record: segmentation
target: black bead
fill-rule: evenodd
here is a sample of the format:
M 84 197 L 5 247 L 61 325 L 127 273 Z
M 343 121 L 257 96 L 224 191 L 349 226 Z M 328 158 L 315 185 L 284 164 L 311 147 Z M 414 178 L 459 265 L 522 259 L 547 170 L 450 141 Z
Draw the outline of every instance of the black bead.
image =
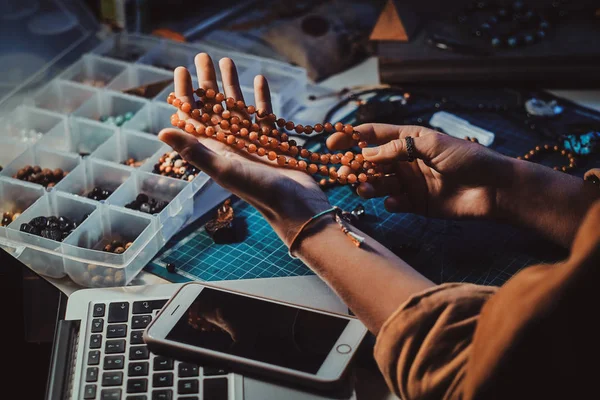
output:
M 167 271 L 170 273 L 175 273 L 176 268 L 174 264 L 172 263 L 168 263 L 166 266 Z
M 99 186 L 93 188 L 92 193 L 96 195 L 100 194 L 102 191 L 102 190 Z
M 141 204 L 142 203 L 147 203 L 149 199 L 147 195 L 142 193 L 141 193 L 137 195 L 136 200 L 137 202 Z
M 62 232 L 61 241 L 65 240 L 69 235 L 72 231 L 73 230 L 68 230 L 70 231 L 64 231 Z
M 35 235 L 39 235 L 40 233 L 40 229 L 37 227 L 27 223 L 23 223 L 20 227 L 20 231 Z
M 33 218 L 30 222 L 29 224 L 36 227 L 41 228 L 46 226 L 47 224 L 47 218 L 42 216 L 38 216 L 40 217 Z
M 45 228 L 41 230 L 41 236 L 45 238 L 57 241 L 61 241 L 63 232 L 62 233 L 59 229 L 49 228 Z

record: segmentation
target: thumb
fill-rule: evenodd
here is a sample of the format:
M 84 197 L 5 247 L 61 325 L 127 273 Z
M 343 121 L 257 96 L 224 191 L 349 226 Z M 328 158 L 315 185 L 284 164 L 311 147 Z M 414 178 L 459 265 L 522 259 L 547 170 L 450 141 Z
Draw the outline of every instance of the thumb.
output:
M 226 168 L 228 161 L 226 157 L 220 157 L 215 153 L 199 142 L 195 137 L 177 129 L 170 128 L 166 128 L 159 133 L 158 138 L 165 143 L 172 147 L 175 151 L 179 153 L 183 159 L 212 176 L 221 172 Z
M 406 138 L 397 138 L 379 146 L 363 149 L 362 153 L 365 159 L 371 162 L 382 163 L 387 163 L 395 161 L 404 161 L 408 160 L 408 155 Z M 427 159 L 434 145 L 433 140 L 436 139 L 436 135 L 432 134 L 431 135 L 412 137 L 414 146 L 413 147 L 412 156 L 415 158 Z

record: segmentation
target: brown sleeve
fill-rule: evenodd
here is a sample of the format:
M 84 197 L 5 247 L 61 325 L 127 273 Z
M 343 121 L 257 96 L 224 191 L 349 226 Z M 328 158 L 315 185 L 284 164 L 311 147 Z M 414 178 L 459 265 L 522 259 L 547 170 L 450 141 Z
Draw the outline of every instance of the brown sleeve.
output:
M 411 297 L 386 321 L 378 335 L 374 352 L 375 358 L 391 390 L 404 400 L 425 399 L 433 399 L 437 400 L 451 398 L 461 390 L 461 385 L 473 335 L 482 305 L 496 292 L 497 288 L 468 284 L 451 283 L 434 287 Z

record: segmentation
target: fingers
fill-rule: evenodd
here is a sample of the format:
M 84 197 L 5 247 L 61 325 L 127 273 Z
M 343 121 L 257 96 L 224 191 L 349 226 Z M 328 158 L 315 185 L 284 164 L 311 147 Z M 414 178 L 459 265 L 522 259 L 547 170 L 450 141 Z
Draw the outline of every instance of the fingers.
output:
M 193 91 L 193 87 L 190 74 L 186 68 L 182 67 L 177 67 L 174 71 L 174 88 L 176 97 L 180 99 L 183 102 L 188 102 L 192 105 L 194 102 Z M 187 119 L 188 115 L 179 109 L 177 112 L 180 119 Z
M 398 195 L 402 193 L 403 189 L 402 185 L 399 181 L 397 176 L 393 175 L 394 176 L 384 176 L 370 183 L 361 183 L 357 189 L 357 194 L 363 198 L 367 199 L 392 195 Z
M 370 144 L 383 144 L 389 141 L 400 137 L 400 130 L 405 127 L 395 125 L 374 123 L 376 124 L 361 124 L 353 129 L 361 134 L 361 140 L 365 140 Z M 342 132 L 336 132 L 328 138 L 326 143 L 328 148 L 332 150 L 339 150 L 346 149 L 353 146 L 355 144 L 350 135 L 348 135 Z
M 257 112 L 265 110 L 265 114 L 272 113 L 272 106 L 269 86 L 267 81 L 265 77 L 261 75 L 257 75 L 254 80 L 255 104 Z M 260 121 L 265 118 L 258 118 L 258 112 L 257 114 L 257 121 Z
M 412 213 L 414 208 L 411 203 L 407 195 L 405 194 L 399 194 L 401 195 L 396 195 L 388 197 L 384 200 L 384 206 L 388 212 L 397 213 Z
M 235 65 L 233 61 L 229 58 L 222 58 L 219 62 L 219 66 L 221 71 L 222 81 L 225 96 L 234 98 L 236 101 L 240 100 L 244 100 L 242 92 L 240 87 L 237 70 Z
M 229 161 L 226 157 L 220 157 L 215 153 L 199 142 L 195 137 L 177 129 L 165 128 L 159 134 L 159 139 L 167 144 L 180 154 L 183 159 L 212 176 L 216 174 L 221 174 L 227 168 Z
M 389 163 L 395 161 L 406 161 L 408 158 L 408 154 L 406 140 L 406 136 L 411 136 L 414 144 L 413 157 L 429 160 L 437 151 L 438 137 L 439 133 L 432 132 L 422 136 L 417 136 L 407 135 L 402 131 L 402 138 L 397 138 L 379 146 L 363 149 L 362 153 L 365 159 L 372 162 L 381 163 Z
M 200 87 L 204 89 L 212 89 L 218 92 L 218 86 L 217 82 L 215 69 L 212 60 L 208 54 L 204 53 L 200 53 L 196 55 L 194 60 L 197 71 L 197 76 L 199 83 Z

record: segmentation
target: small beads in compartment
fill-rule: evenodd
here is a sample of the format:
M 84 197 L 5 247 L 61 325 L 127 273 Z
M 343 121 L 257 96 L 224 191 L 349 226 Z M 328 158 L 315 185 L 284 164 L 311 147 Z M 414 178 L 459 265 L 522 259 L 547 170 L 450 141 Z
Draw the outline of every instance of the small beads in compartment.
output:
M 135 210 L 149 214 L 155 214 L 159 213 L 168 205 L 168 201 L 160 201 L 150 197 L 145 194 L 139 193 L 135 200 L 125 205 L 125 207 L 131 209 Z
M 99 88 L 103 88 L 106 84 L 108 82 L 109 78 L 107 76 L 107 79 L 100 79 L 102 78 L 94 79 L 89 78 L 81 79 L 77 79 L 77 78 L 74 80 L 81 82 L 82 84 L 91 86 Z
M 26 142 L 32 143 L 36 142 L 43 137 L 43 133 L 34 129 L 27 129 L 23 128 L 18 131 L 18 137 L 22 142 Z
M 3 216 L 1 222 L 1 226 L 8 226 L 11 222 L 15 220 L 20 216 L 20 212 L 16 212 L 8 211 L 3 213 Z
M 84 282 L 94 287 L 100 287 L 121 286 L 125 284 L 125 275 L 123 270 L 98 266 L 93 264 L 89 264 L 86 270 L 80 278 Z
M 137 160 L 133 158 L 130 158 L 121 163 L 130 167 L 137 168 L 141 166 L 147 159 L 148 158 L 141 160 Z
M 103 188 L 96 186 L 87 195 L 88 198 L 99 201 L 101 200 L 105 200 L 113 193 L 111 190 Z
M 27 165 L 19 170 L 13 177 L 17 179 L 42 185 L 48 188 L 50 188 L 54 186 L 69 173 L 59 168 L 52 170 L 48 168 L 43 168 L 37 165 L 35 166 Z
M 200 170 L 181 158 L 181 156 L 176 152 L 165 153 L 165 154 L 159 158 L 159 162 L 154 165 L 153 173 L 184 180 L 191 181 L 196 177 Z
M 132 119 L 135 113 L 130 111 L 123 114 L 119 114 L 114 116 L 101 116 L 99 120 L 104 123 L 109 125 L 113 125 L 119 127 L 125 123 L 126 122 Z
M 133 243 L 129 241 L 112 240 L 111 242 L 107 244 L 103 247 L 103 251 L 117 254 L 121 254 L 123 253 L 130 248 Z
M 20 231 L 39 236 L 49 239 L 61 242 L 81 223 L 90 215 L 86 214 L 79 223 L 75 222 L 68 218 L 63 216 L 58 217 L 54 216 L 47 217 L 41 216 L 34 218 L 27 223 L 22 223 L 20 227 Z

